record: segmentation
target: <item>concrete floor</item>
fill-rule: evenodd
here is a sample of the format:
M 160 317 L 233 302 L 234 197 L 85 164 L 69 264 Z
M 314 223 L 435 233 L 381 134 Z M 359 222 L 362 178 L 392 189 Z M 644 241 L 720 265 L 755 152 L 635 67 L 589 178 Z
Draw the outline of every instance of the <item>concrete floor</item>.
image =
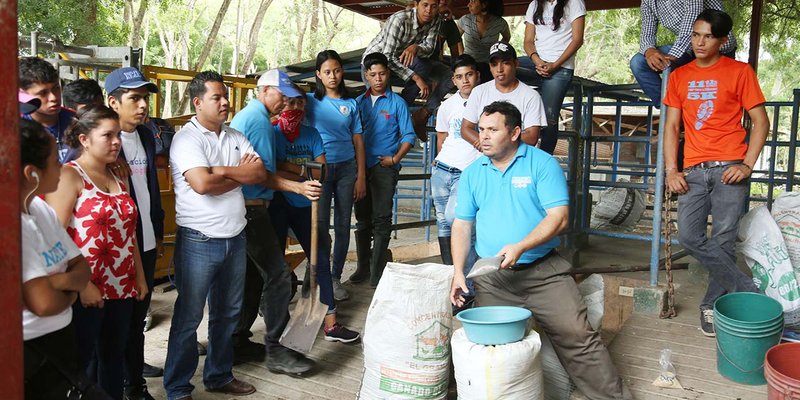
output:
M 704 284 L 684 271 L 675 272 L 676 290 L 676 305 L 678 317 L 668 320 L 636 314 L 627 319 L 620 331 L 603 337 L 613 338 L 609 348 L 624 380 L 638 399 L 766 399 L 766 386 L 750 386 L 736 385 L 722 377 L 716 371 L 715 341 L 702 335 L 698 328 L 699 322 L 697 307 L 704 291 Z M 354 399 L 358 391 L 363 370 L 363 357 L 361 344 L 350 345 L 325 342 L 320 334 L 310 355 L 317 363 L 316 373 L 304 378 L 295 378 L 271 373 L 260 364 L 249 363 L 234 367 L 234 375 L 256 386 L 257 392 L 246 399 Z M 593 237 L 580 257 L 581 266 L 646 265 L 649 257 L 649 243 L 624 241 Z M 167 339 L 172 309 L 176 295 L 175 291 L 154 295 L 152 309 L 154 316 L 153 328 L 146 335 L 146 360 L 153 365 L 163 366 L 166 355 Z M 340 303 L 338 318 L 343 324 L 358 331 L 363 330 L 367 310 L 373 291 L 366 286 L 349 286 L 352 299 Z M 678 378 L 685 389 L 660 389 L 650 385 L 659 372 L 658 358 L 661 348 L 671 348 Z M 403 232 L 392 245 L 406 248 L 405 253 L 423 258 L 430 256 L 431 246 L 421 246 L 419 251 L 407 250 L 425 236 L 422 229 Z M 227 399 L 231 396 L 204 392 L 202 384 L 202 358 L 192 382 L 196 387 L 193 395 L 195 399 Z M 149 391 L 157 398 L 165 398 L 161 377 L 148 379 Z M 622 277 L 647 281 L 650 276 L 645 272 L 637 273 L 615 274 Z M 259 319 L 252 328 L 256 339 L 264 336 L 264 325 Z M 207 334 L 206 320 L 198 331 L 198 339 L 205 342 Z M 355 268 L 352 262 L 347 262 L 344 276 L 349 275 Z M 432 237 L 435 242 L 435 230 Z

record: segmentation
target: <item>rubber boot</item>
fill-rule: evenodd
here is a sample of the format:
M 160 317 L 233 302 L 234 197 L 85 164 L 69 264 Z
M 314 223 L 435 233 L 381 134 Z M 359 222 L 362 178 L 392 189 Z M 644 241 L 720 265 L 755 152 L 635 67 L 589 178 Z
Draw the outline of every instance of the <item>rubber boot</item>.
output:
M 370 279 L 370 273 L 371 251 L 370 247 L 371 243 L 371 237 L 365 232 L 360 232 L 356 231 L 355 236 L 357 255 L 357 269 L 349 278 L 350 283 L 360 283 Z
M 385 238 L 377 235 L 374 238 L 374 246 L 373 257 L 371 265 L 371 269 L 370 286 L 374 288 L 377 287 L 387 262 L 387 255 L 390 238 L 388 234 Z
M 453 265 L 453 261 L 451 251 L 451 237 L 447 236 L 448 237 L 438 237 L 438 240 L 440 248 L 442 263 L 446 265 Z

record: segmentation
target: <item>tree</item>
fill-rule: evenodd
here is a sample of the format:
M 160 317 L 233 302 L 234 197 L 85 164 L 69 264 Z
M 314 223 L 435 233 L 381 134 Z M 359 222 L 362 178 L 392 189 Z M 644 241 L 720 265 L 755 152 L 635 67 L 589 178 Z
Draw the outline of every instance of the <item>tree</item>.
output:
M 250 71 L 257 48 L 258 39 L 262 24 L 266 13 L 273 1 L 274 0 L 261 0 L 250 30 L 249 39 L 247 43 L 247 49 L 243 61 L 239 70 L 239 74 L 244 75 Z

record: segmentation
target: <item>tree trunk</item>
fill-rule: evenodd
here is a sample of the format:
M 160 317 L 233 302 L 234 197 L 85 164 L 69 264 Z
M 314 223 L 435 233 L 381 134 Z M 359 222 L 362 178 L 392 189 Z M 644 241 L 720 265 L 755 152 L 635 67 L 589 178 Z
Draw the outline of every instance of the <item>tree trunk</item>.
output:
M 236 18 L 237 22 L 234 41 L 233 46 L 233 51 L 230 73 L 235 75 L 238 69 L 238 64 L 239 60 L 241 39 L 242 33 L 243 22 L 242 1 L 244 0 L 238 0 Z
M 248 73 L 254 58 L 258 43 L 258 39 L 260 31 L 266 12 L 273 0 L 262 0 L 258 9 L 250 31 L 245 55 L 238 72 L 242 75 L 244 75 Z
M 208 38 L 201 51 L 192 69 L 194 71 L 199 71 L 204 65 L 215 43 L 222 23 L 232 0 L 224 0 L 219 10 L 208 36 Z M 184 90 L 180 100 L 179 110 L 185 110 L 188 104 L 188 86 Z
M 305 35 L 307 30 L 308 22 L 307 16 L 300 12 L 300 10 L 295 10 L 295 19 L 297 36 L 297 42 L 295 62 L 302 62 L 303 46 Z
M 310 31 L 315 34 L 318 30 L 319 22 L 320 0 L 312 0 L 312 12 L 310 24 Z
M 139 8 L 136 14 L 133 18 L 132 23 L 132 27 L 130 41 L 132 48 L 137 48 L 141 47 L 141 31 L 142 25 L 144 18 L 148 5 L 148 0 L 140 0 Z

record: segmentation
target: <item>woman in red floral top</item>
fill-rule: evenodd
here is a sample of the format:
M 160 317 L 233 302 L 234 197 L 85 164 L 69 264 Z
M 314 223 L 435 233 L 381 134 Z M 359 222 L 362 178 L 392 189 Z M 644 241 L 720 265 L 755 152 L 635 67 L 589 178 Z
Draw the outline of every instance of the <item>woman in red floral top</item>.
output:
M 134 201 L 123 182 L 108 166 L 116 160 L 121 149 L 120 126 L 117 113 L 104 106 L 91 106 L 82 110 L 67 131 L 67 144 L 74 148 L 82 149 L 80 157 L 62 167 L 61 178 L 57 191 L 46 197 L 70 235 L 91 265 L 91 278 L 85 289 L 79 293 L 79 301 L 74 304 L 74 317 L 78 338 L 81 364 L 98 384 L 115 399 L 122 399 L 124 378 L 123 371 L 125 348 L 134 302 L 143 299 L 148 291 L 136 242 L 136 226 L 138 215 Z M 97 361 L 96 375 L 87 369 L 92 359 Z

